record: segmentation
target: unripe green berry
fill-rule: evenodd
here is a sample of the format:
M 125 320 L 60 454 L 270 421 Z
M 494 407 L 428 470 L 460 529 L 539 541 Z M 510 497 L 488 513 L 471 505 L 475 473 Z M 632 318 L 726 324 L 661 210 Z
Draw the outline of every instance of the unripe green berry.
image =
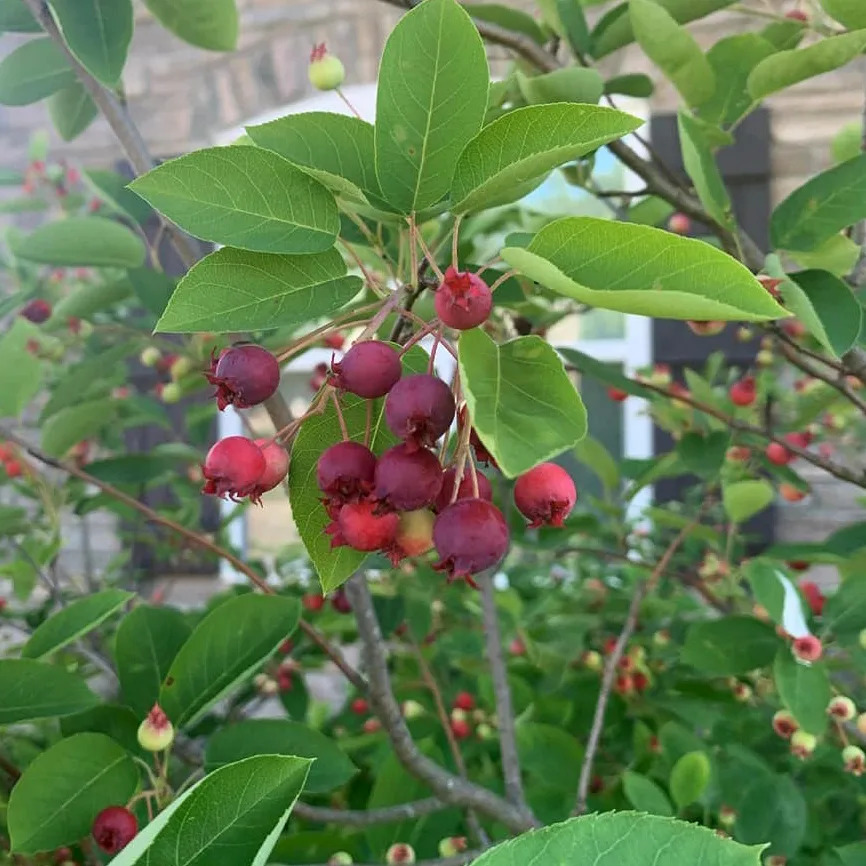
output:
M 813 735 L 801 729 L 796 731 L 791 737 L 791 752 L 797 757 L 804 759 L 810 756 L 814 751 L 817 745 L 817 738 Z
M 194 362 L 189 357 L 180 357 L 172 364 L 169 371 L 171 378 L 175 383 L 194 370 Z
M 737 811 L 731 807 L 726 805 L 721 805 L 719 812 L 719 823 L 724 827 L 731 827 L 735 824 L 737 817 Z
M 403 703 L 403 715 L 405 719 L 412 720 L 424 715 L 425 711 L 424 707 L 419 702 L 412 700 L 408 700 Z
M 150 367 L 154 367 L 161 359 L 162 355 L 159 349 L 154 346 L 149 346 L 142 351 L 139 357 L 139 359 L 143 366 Z
M 325 45 L 321 44 L 314 47 L 312 52 L 308 69 L 309 80 L 316 89 L 323 91 L 338 89 L 345 79 L 345 69 L 341 61 L 336 56 L 328 54 Z
M 353 858 L 348 852 L 340 851 L 331 856 L 327 862 L 327 866 L 351 866 L 354 862 Z
M 159 705 L 155 704 L 139 727 L 138 732 L 138 743 L 144 750 L 152 752 L 159 752 L 169 748 L 173 743 L 175 734 L 173 726 L 164 712 Z
M 495 732 L 491 725 L 482 723 L 476 729 L 477 736 L 483 741 L 489 741 L 495 739 Z
M 467 841 L 466 837 L 446 837 L 440 841 L 438 848 L 439 856 L 443 858 L 449 858 L 454 857 L 467 850 Z
M 601 670 L 603 662 L 601 655 L 596 651 L 591 650 L 584 652 L 582 659 L 584 666 L 591 671 L 597 671 Z
M 663 648 L 669 645 L 671 641 L 671 637 L 670 632 L 665 629 L 662 629 L 655 632 L 653 636 L 653 643 L 656 647 Z
M 176 382 L 172 382 L 165 385 L 162 389 L 160 396 L 163 403 L 170 404 L 178 403 L 183 398 L 183 391 L 180 385 Z
M 866 768 L 866 754 L 860 747 L 853 745 L 848 745 L 842 750 L 842 755 L 845 771 L 857 776 L 861 776 Z
M 859 634 L 859 644 L 862 649 L 866 650 L 866 629 L 862 629 Z

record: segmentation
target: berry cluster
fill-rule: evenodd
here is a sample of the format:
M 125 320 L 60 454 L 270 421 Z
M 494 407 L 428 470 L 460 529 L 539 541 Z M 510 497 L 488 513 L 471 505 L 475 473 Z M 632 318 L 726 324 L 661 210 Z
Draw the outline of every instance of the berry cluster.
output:
M 4 443 L 0 443 L 0 461 L 8 478 L 15 478 L 19 477 L 24 473 L 25 469 L 18 457 L 15 449 L 11 446 Z

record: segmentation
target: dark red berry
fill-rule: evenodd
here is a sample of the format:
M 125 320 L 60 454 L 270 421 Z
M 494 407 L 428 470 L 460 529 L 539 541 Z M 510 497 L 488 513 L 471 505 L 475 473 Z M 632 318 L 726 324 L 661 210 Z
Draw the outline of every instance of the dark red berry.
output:
M 402 379 L 389 391 L 385 404 L 386 423 L 393 434 L 412 447 L 432 446 L 449 428 L 454 418 L 455 410 L 455 400 L 447 384 L 433 375 L 415 374 Z
M 627 392 L 611 385 L 607 390 L 608 398 L 615 402 L 624 402 L 629 396 Z
M 206 482 L 202 492 L 206 494 L 237 499 L 254 494 L 259 481 L 266 469 L 267 463 L 262 451 L 253 441 L 242 436 L 230 436 L 219 441 L 209 451 L 202 469 Z
M 451 467 L 443 473 L 442 489 L 434 504 L 436 510 L 441 511 L 451 504 L 453 496 L 456 473 L 456 467 Z M 471 498 L 476 498 L 474 490 L 471 470 L 466 466 L 464 470 L 455 501 Z M 478 490 L 478 498 L 492 502 L 493 496 L 492 487 L 487 477 L 480 472 L 476 471 Z
M 500 510 L 491 503 L 480 499 L 462 499 L 449 506 L 438 515 L 433 528 L 434 543 L 441 560 L 432 567 L 437 570 L 446 571 L 450 580 L 465 578 L 472 584 L 471 576 L 495 565 L 503 558 L 508 549 L 510 537 L 507 524 Z
M 545 525 L 560 527 L 576 502 L 577 494 L 573 480 L 565 470 L 553 463 L 543 463 L 517 478 L 514 490 L 514 500 L 518 509 L 530 522 L 529 526 L 533 528 Z
M 379 459 L 375 471 L 374 496 L 384 510 L 412 511 L 423 508 L 433 503 L 439 494 L 443 483 L 442 467 L 437 457 L 427 449 L 413 449 L 404 443 L 388 449 Z
M 332 363 L 332 383 L 337 388 L 367 399 L 381 397 L 389 392 L 402 375 L 402 367 L 399 355 L 393 347 L 383 342 L 372 340 L 353 345 L 339 362 Z
M 459 330 L 471 329 L 486 321 L 492 308 L 493 298 L 489 287 L 481 278 L 471 272 L 459 272 L 453 267 L 449 267 L 444 274 L 444 279 L 435 294 L 435 308 L 440 321 L 447 326 Z
M 98 814 L 94 820 L 92 827 L 92 834 L 95 841 L 102 850 L 111 855 L 116 854 L 132 841 L 138 831 L 138 825 L 136 817 L 126 808 L 119 806 L 113 806 L 105 809 Z
M 345 592 L 342 588 L 337 590 L 331 599 L 331 605 L 335 611 L 341 614 L 347 614 L 351 613 L 352 607 Z
M 273 395 L 279 386 L 280 378 L 280 369 L 278 361 L 272 353 L 257 345 L 251 344 L 243 344 L 224 349 L 217 360 L 212 360 L 211 372 L 206 373 L 207 380 L 218 388 L 216 393 L 218 408 L 222 411 L 230 404 L 238 408 L 246 408 L 260 404 Z
M 351 712 L 357 715 L 367 716 L 369 710 L 369 705 L 366 699 L 362 698 L 356 698 L 350 705 Z
M 731 401 L 736 405 L 742 407 L 747 407 L 752 405 L 756 401 L 757 393 L 755 379 L 752 377 L 746 377 L 736 382 L 730 387 L 729 394 Z
M 377 459 L 370 449 L 359 443 L 348 441 L 344 441 L 331 446 L 323 452 L 317 463 L 317 483 L 320 489 L 331 500 L 337 503 L 353 501 L 369 493 L 373 488 Z
M 317 392 L 323 387 L 327 380 L 328 376 L 328 365 L 324 363 L 317 364 L 311 377 L 308 383 L 310 388 L 313 392 Z
M 475 706 L 475 701 L 473 695 L 465 691 L 458 693 L 453 703 L 453 707 L 465 711 L 471 711 Z
M 52 307 L 50 303 L 43 299 L 35 299 L 28 302 L 21 310 L 19 315 L 35 324 L 40 324 L 49 319 L 52 313 Z
M 348 546 L 360 551 L 369 552 L 389 546 L 393 541 L 397 531 L 399 520 L 397 513 L 376 514 L 376 504 L 370 501 L 343 504 L 335 521 L 326 528 L 326 532 L 332 536 L 331 547 Z
M 324 606 L 325 600 L 324 596 L 317 594 L 305 594 L 302 598 L 302 604 L 305 609 L 311 612 L 317 612 Z
M 450 722 L 450 727 L 455 739 L 460 740 L 468 738 L 471 734 L 471 729 L 469 723 L 463 719 L 452 719 Z
M 250 495 L 251 502 L 260 502 L 261 495 L 277 487 L 286 477 L 289 465 L 289 456 L 285 449 L 272 439 L 263 438 L 254 440 L 254 444 L 260 448 L 265 460 L 265 469 L 256 484 L 255 489 Z

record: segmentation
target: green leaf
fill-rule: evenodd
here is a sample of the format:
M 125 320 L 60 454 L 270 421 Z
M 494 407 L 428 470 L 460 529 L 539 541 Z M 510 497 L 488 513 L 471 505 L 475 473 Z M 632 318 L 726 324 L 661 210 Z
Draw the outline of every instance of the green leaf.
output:
M 744 842 L 751 843 L 770 843 L 772 853 L 785 856 L 795 854 L 802 843 L 809 821 L 807 806 L 802 794 L 793 779 L 786 775 L 768 777 L 759 776 L 753 784 L 747 788 L 737 806 L 736 838 Z
M 827 707 L 832 697 L 832 690 L 826 666 L 823 662 L 804 664 L 796 660 L 788 647 L 779 650 L 774 663 L 774 678 L 777 690 L 783 703 L 796 719 L 800 726 L 809 733 L 819 736 L 823 734 L 827 727 Z
M 99 698 L 89 690 L 82 679 L 58 667 L 28 659 L 1 659 L 0 664 L 0 694 L 4 695 L 0 706 L 0 725 L 74 714 L 90 708 L 99 702 Z
M 861 28 L 866 28 L 866 7 L 858 0 L 819 0 L 826 13 L 849 29 L 854 30 Z
M 866 581 L 853 576 L 843 581 L 837 591 L 828 598 L 823 612 L 827 630 L 831 633 L 836 635 L 857 636 L 862 629 L 866 628 Z
M 15 785 L 9 799 L 7 819 L 13 852 L 33 854 L 77 843 L 80 839 L 89 835 L 94 818 L 106 807 L 125 803 L 135 791 L 139 777 L 137 768 L 125 750 L 106 735 L 95 733 L 81 733 L 62 740 L 39 756 L 29 765 Z
M 677 445 L 677 449 L 683 463 L 688 470 L 701 477 L 709 479 L 717 478 L 725 459 L 727 449 L 730 444 L 730 434 L 726 431 L 717 431 L 704 435 L 694 431 L 683 433 Z
M 681 809 L 690 804 L 699 801 L 706 790 L 710 780 L 711 768 L 707 755 L 702 751 L 693 751 L 682 756 L 675 764 L 672 769 L 670 779 L 670 791 L 675 803 Z
M 771 55 L 759 63 L 748 76 L 747 87 L 753 99 L 758 100 L 809 78 L 831 71 L 847 64 L 861 53 L 866 46 L 866 30 L 826 38 L 805 48 L 784 51 Z
M 54 307 L 50 320 L 45 324 L 46 329 L 67 328 L 70 317 L 85 319 L 92 319 L 95 314 L 111 308 L 131 296 L 131 287 L 128 280 L 122 279 L 115 282 L 109 282 L 96 285 L 86 284 L 76 287 Z
M 50 38 L 44 37 L 30 40 L 21 45 L 0 61 L 0 104 L 16 106 L 31 104 L 43 99 L 75 82 L 75 74 L 61 50 Z
M 0 339 L 0 417 L 17 418 L 40 390 L 42 385 L 43 363 L 26 349 L 29 340 L 38 338 L 41 330 L 22 317 L 17 317 L 6 332 Z
M 623 776 L 623 785 L 625 794 L 630 804 L 639 811 L 666 817 L 673 817 L 674 811 L 668 797 L 661 787 L 648 777 L 627 769 Z
M 339 228 L 339 217 L 333 196 L 323 185 L 272 151 L 248 146 L 230 146 L 200 150 L 162 164 L 129 184 L 130 188 L 186 231 L 202 239 L 254 251 L 270 253 L 321 253 L 334 245 Z
M 106 207 L 127 218 L 142 225 L 148 221 L 154 214 L 153 209 L 140 197 L 128 189 L 129 179 L 116 172 L 96 169 L 86 169 L 83 173 L 83 179 L 86 185 L 92 189 L 94 193 Z
M 589 815 L 529 832 L 491 848 L 474 861 L 472 866 L 527 866 L 531 864 L 567 864 L 571 866 L 682 866 L 686 864 L 700 864 L 704 866 L 760 866 L 762 846 L 747 847 L 727 839 L 722 839 L 708 828 L 663 817 L 623 811 Z
M 731 203 L 728 193 L 710 147 L 698 122 L 683 110 L 678 113 L 678 126 L 684 166 L 688 175 L 692 181 L 696 191 L 708 214 L 721 225 L 730 227 L 732 222 Z
M 296 628 L 299 616 L 299 604 L 295 599 L 247 594 L 228 600 L 205 617 L 176 655 L 160 689 L 159 704 L 177 727 L 191 725 L 202 717 L 216 702 L 260 665 Z
M 146 6 L 166 28 L 185 41 L 200 48 L 217 51 L 232 51 L 237 47 L 239 20 L 235 0 L 144 0 Z
M 310 762 L 305 759 L 275 755 L 254 757 L 223 767 L 208 775 L 179 797 L 140 832 L 110 863 L 115 866 L 264 866 L 304 786 Z
M 479 328 L 461 333 L 458 346 L 461 382 L 474 428 L 507 478 L 512 478 L 574 446 L 587 432 L 586 412 L 582 401 L 554 349 L 538 336 L 521 337 L 498 345 Z
M 650 77 L 642 73 L 633 73 L 612 77 L 605 82 L 604 89 L 604 94 L 621 94 L 638 98 L 648 98 L 654 93 L 654 85 Z
M 777 50 L 789 50 L 797 47 L 807 33 L 806 23 L 798 20 L 785 19 L 772 22 L 762 29 L 759 33 L 760 37 L 768 41 Z
M 134 597 L 134 593 L 116 589 L 108 589 L 101 592 L 76 600 L 43 622 L 33 633 L 21 650 L 22 658 L 39 659 L 56 651 L 78 639 L 102 623 Z
M 841 847 L 835 848 L 834 851 L 840 862 L 840 866 L 863 866 L 866 861 L 866 842 L 856 842 Z
M 161 685 L 167 675 L 176 656 L 191 634 L 191 629 L 183 615 L 174 608 L 139 605 L 123 619 L 116 634 L 114 654 L 124 702 L 132 708 L 138 717 L 143 717 L 158 699 Z
M 844 234 L 840 233 L 832 236 L 812 251 L 790 251 L 789 255 L 800 265 L 806 268 L 824 270 L 838 276 L 844 276 L 850 273 L 854 267 L 860 255 L 860 248 L 858 244 Z
M 133 268 L 143 264 L 146 251 L 141 240 L 127 228 L 111 220 L 94 216 L 88 217 L 72 217 L 44 224 L 28 235 L 14 247 L 16 257 L 42 264 L 48 264 L 60 267 L 110 267 Z
M 49 7 L 68 47 L 78 60 L 95 78 L 108 87 L 114 87 L 121 77 L 133 31 L 133 11 L 132 0 L 49 0 Z
M 707 58 L 716 75 L 716 86 L 714 94 L 699 106 L 700 117 L 708 122 L 723 126 L 734 126 L 752 109 L 754 102 L 747 89 L 748 78 L 755 66 L 778 49 L 759 34 L 747 33 L 725 38 L 714 44 L 707 53 Z
M 539 44 L 544 44 L 547 36 L 539 23 L 529 14 L 519 9 L 497 3 L 463 3 L 463 7 L 473 19 L 496 24 L 511 31 L 524 34 Z
M 527 721 L 521 721 L 516 728 L 517 749 L 521 764 L 528 775 L 534 776 L 536 780 L 547 787 L 551 787 L 564 793 L 569 793 L 575 789 L 578 782 L 583 750 L 576 738 L 566 731 L 553 725 Z
M 50 456 L 61 457 L 75 444 L 96 434 L 114 421 L 115 410 L 100 399 L 66 407 L 50 417 L 42 427 L 41 449 Z
M 582 352 L 568 347 L 556 347 L 556 351 L 580 372 L 597 379 L 606 385 L 620 389 L 631 395 L 641 397 L 648 400 L 658 399 L 658 394 L 624 375 L 613 364 L 601 362 Z
M 42 31 L 42 27 L 22 0 L 0 0 L 0 32 L 13 32 L 36 33 Z
M 309 112 L 286 116 L 258 126 L 246 127 L 247 132 L 255 144 L 274 152 L 302 169 L 340 196 L 363 202 L 368 192 L 380 199 L 382 195 L 375 172 L 374 126 L 360 119 L 328 112 Z
M 706 673 L 720 676 L 741 674 L 770 665 L 781 643 L 773 627 L 754 618 L 745 616 L 727 616 L 716 620 L 696 623 L 689 627 L 680 660 L 684 663 Z
M 635 38 L 649 57 L 664 73 L 689 105 L 698 105 L 712 97 L 716 87 L 715 73 L 694 37 L 684 28 L 661 6 L 651 0 L 629 0 L 629 11 Z
M 516 77 L 521 94 L 529 105 L 556 103 L 581 103 L 594 104 L 598 102 L 604 91 L 604 84 L 602 76 L 597 70 L 581 67 L 566 67 L 549 73 L 533 76 L 527 76 L 518 71 Z M 509 112 L 505 117 L 511 116 Z
M 254 755 L 294 755 L 300 757 L 314 759 L 304 790 L 311 793 L 326 793 L 345 784 L 359 771 L 335 742 L 317 730 L 293 721 L 272 719 L 257 719 L 244 721 L 221 729 L 209 739 L 205 755 L 205 767 L 207 772 Z
M 545 174 L 557 166 L 581 156 L 638 128 L 642 122 L 633 116 L 607 108 L 578 104 L 561 103 L 526 107 L 512 111 L 485 127 L 466 147 L 457 162 L 451 196 L 456 203 L 452 209 L 457 213 L 482 209 L 515 186 Z
M 608 492 L 612 492 L 616 490 L 620 482 L 619 466 L 614 458 L 601 442 L 591 436 L 587 436 L 573 448 L 575 457 L 591 471 L 597 475 Z
M 196 264 L 179 283 L 156 327 L 156 331 L 169 332 L 264 330 L 299 324 L 333 314 L 352 299 L 362 288 L 362 280 L 356 276 L 347 276 L 345 262 L 336 250 L 310 255 L 287 256 L 249 252 L 224 247 L 209 255 Z
M 833 137 L 831 143 L 831 152 L 836 163 L 841 163 L 856 157 L 861 154 L 862 126 L 858 121 L 844 125 Z
M 502 258 L 524 275 L 563 295 L 594 306 L 629 313 L 672 319 L 762 321 L 784 317 L 785 312 L 746 268 L 726 254 L 701 241 L 677 236 L 669 232 L 651 227 L 588 217 L 568 217 L 551 223 L 537 233 L 527 248 L 507 247 L 501 251 Z
M 98 115 L 98 108 L 81 83 L 76 82 L 49 96 L 48 104 L 49 115 L 58 133 L 64 141 L 71 141 L 84 131 Z
M 772 486 L 765 480 L 745 480 L 723 485 L 723 506 L 728 517 L 735 523 L 742 523 L 764 509 L 773 501 L 774 493 Z
M 458 157 L 466 144 L 480 129 L 486 112 L 489 82 L 489 72 L 483 43 L 468 14 L 453 0 L 427 0 L 401 18 L 388 39 L 380 66 L 375 131 L 375 164 L 383 195 L 390 204 L 405 214 L 434 205 L 448 192 Z
M 578 0 L 556 0 L 556 12 L 564 35 L 576 56 L 591 53 L 592 40 L 582 3 Z
M 137 715 L 127 707 L 110 704 L 103 704 L 81 713 L 63 717 L 60 721 L 60 730 L 65 738 L 80 733 L 98 733 L 106 735 L 119 744 L 132 754 L 139 754 L 143 752 L 138 742 L 137 732 L 144 713 Z

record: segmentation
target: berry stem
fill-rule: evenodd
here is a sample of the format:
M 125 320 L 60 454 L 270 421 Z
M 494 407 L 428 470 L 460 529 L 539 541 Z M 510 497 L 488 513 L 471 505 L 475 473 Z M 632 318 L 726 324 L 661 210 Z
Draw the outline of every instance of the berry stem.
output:
M 409 237 L 410 265 L 411 271 L 409 284 L 413 289 L 417 287 L 419 278 L 418 271 L 417 229 L 415 221 L 415 216 L 413 212 L 408 218 L 409 228 Z
M 366 340 L 373 336 L 391 312 L 397 307 L 399 299 L 400 292 L 395 290 L 384 300 L 375 316 L 373 317 L 363 331 L 352 343 L 353 346 Z
M 491 294 L 497 289 L 503 283 L 517 274 L 517 271 L 513 270 L 510 270 L 500 276 L 490 287 Z
M 360 113 L 346 96 L 341 87 L 336 87 L 335 91 L 340 98 L 354 115 L 354 116 L 360 120 L 365 120 Z
M 342 436 L 343 436 L 344 441 L 348 441 L 350 438 L 347 427 L 338 396 L 335 391 L 331 391 L 331 396 L 335 409 Z
M 310 332 L 303 337 L 292 343 L 280 352 L 274 354 L 278 361 L 282 363 L 292 356 L 318 341 L 322 337 L 333 331 L 361 326 L 367 321 L 363 318 L 356 322 L 353 319 L 366 313 L 371 312 L 379 307 L 379 302 L 375 302 L 352 311 L 336 318 L 327 324 Z
M 375 277 L 366 267 L 352 246 L 340 236 L 339 240 L 342 245 L 347 251 L 357 266 L 361 271 L 367 284 L 380 297 L 387 297 L 387 291 Z
M 436 262 L 434 254 L 430 250 L 424 240 L 422 232 L 420 230 L 416 230 L 416 235 L 418 242 L 427 261 L 440 283 L 444 281 L 444 275 Z
M 404 343 L 399 353 L 401 357 L 426 336 L 436 329 L 438 324 L 438 320 L 432 320 L 431 322 L 425 323 L 423 327 Z
M 458 252 L 459 242 L 459 231 L 464 215 L 461 214 L 456 216 L 453 228 L 452 235 L 451 266 L 456 270 L 458 270 L 459 260 Z
M 364 445 L 369 448 L 371 439 L 372 425 L 372 412 L 373 404 L 371 400 L 366 400 L 366 407 L 365 429 L 364 440 Z
M 460 430 L 454 457 L 455 463 L 455 469 L 454 486 L 450 501 L 452 505 L 457 499 L 460 485 L 463 479 L 467 457 L 468 456 L 471 431 L 471 421 L 469 417 L 467 408 L 466 415 L 463 426 Z M 477 499 L 477 476 L 474 482 L 475 495 Z
M 438 347 L 442 340 L 443 336 L 443 329 L 441 325 L 435 332 L 433 345 L 431 349 L 427 372 L 429 376 L 432 375 L 434 371 L 435 358 Z

